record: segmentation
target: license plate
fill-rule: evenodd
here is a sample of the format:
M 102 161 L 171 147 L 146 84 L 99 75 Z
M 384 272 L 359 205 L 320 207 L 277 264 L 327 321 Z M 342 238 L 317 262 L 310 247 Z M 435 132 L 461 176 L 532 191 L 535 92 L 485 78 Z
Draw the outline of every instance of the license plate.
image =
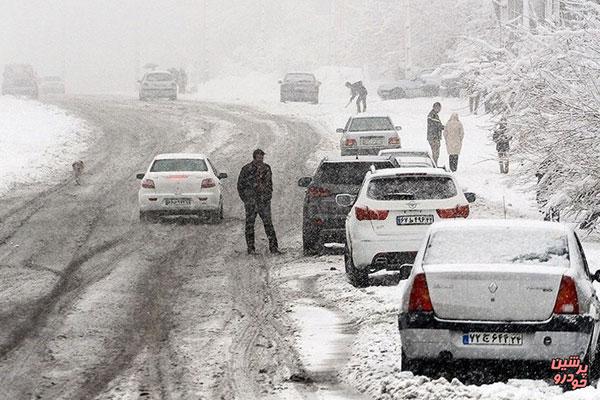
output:
M 165 205 L 170 206 L 190 206 L 191 204 L 191 199 L 185 198 L 174 198 L 170 199 L 165 199 Z
M 501 333 L 503 332 L 496 333 L 472 332 L 463 334 L 462 339 L 463 345 L 486 345 L 509 346 L 523 346 L 523 333 Z
M 431 215 L 413 215 L 411 216 L 397 216 L 396 221 L 397 219 L 397 225 L 426 225 L 434 223 L 434 217 Z
M 377 137 L 363 137 L 365 138 L 361 138 L 361 144 L 364 145 L 379 145 L 383 144 L 383 138 Z

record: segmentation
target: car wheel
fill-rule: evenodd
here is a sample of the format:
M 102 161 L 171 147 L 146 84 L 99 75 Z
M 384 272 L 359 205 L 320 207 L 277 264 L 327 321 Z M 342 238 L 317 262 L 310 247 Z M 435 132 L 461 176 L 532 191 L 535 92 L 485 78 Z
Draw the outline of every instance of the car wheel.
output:
M 344 254 L 345 267 L 346 273 L 350 282 L 354 287 L 361 288 L 367 287 L 369 284 L 369 277 L 368 270 L 361 270 L 356 268 L 354 264 L 347 245 L 346 243 Z
M 406 96 L 406 94 L 404 90 L 400 88 L 394 88 L 391 93 L 390 98 L 394 99 L 398 99 L 405 98 Z
M 318 242 L 318 235 L 317 233 L 306 228 L 304 228 L 302 233 L 303 247 L 303 254 L 306 256 L 310 256 L 318 254 L 320 245 Z
M 403 350 L 401 353 L 401 371 L 409 371 L 413 373 L 415 375 L 420 374 L 422 369 L 422 363 L 420 360 L 408 358 L 405 354 Z

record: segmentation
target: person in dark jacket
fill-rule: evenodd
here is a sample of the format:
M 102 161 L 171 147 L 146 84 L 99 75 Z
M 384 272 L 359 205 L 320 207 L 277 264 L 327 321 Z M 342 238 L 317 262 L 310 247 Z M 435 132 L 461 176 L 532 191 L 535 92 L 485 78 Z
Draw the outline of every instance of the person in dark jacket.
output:
M 365 112 L 367 107 L 366 100 L 368 93 L 362 82 L 363 81 L 359 81 L 354 83 L 346 82 L 345 84 L 351 91 L 351 97 L 346 107 L 356 98 L 357 111 L 358 113 Z M 362 112 L 361 109 L 361 103 L 362 105 Z
M 439 117 L 439 113 L 441 110 L 441 104 L 438 102 L 434 102 L 432 109 L 428 115 L 427 124 L 427 139 L 430 145 L 432 153 L 432 158 L 437 166 L 439 156 L 441 141 L 442 134 L 444 127 Z
M 494 132 L 492 137 L 494 142 L 496 143 L 496 149 L 498 153 L 499 162 L 500 168 L 500 173 L 507 174 L 509 171 L 509 160 L 508 155 L 510 148 L 510 140 L 513 138 L 507 132 L 507 124 L 506 119 L 504 116 L 500 121 Z
M 263 222 L 264 226 L 269 242 L 270 252 L 276 254 L 282 254 L 278 248 L 278 243 L 272 221 L 271 210 L 271 202 L 273 189 L 271 168 L 268 164 L 264 163 L 264 151 L 257 149 L 253 152 L 253 161 L 243 166 L 239 175 L 237 186 L 238 193 L 241 199 L 244 204 L 246 217 L 245 232 L 248 254 L 255 254 L 255 236 L 254 227 L 257 213 Z

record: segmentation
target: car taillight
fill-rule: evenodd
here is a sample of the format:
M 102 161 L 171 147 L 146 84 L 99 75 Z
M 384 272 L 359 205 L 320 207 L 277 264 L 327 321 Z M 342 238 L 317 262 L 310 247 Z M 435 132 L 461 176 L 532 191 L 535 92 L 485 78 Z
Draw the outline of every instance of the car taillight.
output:
M 437 213 L 440 218 L 467 218 L 469 215 L 470 210 L 468 205 L 463 205 L 465 206 L 458 206 L 454 208 L 448 209 L 436 209 Z
M 567 276 L 563 276 L 561 280 L 560 287 L 557 296 L 553 312 L 556 314 L 579 314 L 579 306 L 577 292 L 575 284 L 573 278 Z
M 205 180 L 204 178 L 201 184 L 201 188 L 211 188 L 216 186 L 216 182 L 211 178 L 206 178 Z
M 355 213 L 357 220 L 361 221 L 366 220 L 384 220 L 388 217 L 389 211 L 387 210 L 377 210 L 371 209 L 365 206 L 365 207 L 355 207 Z
M 332 195 L 331 191 L 325 188 L 319 187 L 309 187 L 308 189 L 308 193 L 309 197 L 328 197 Z
M 153 180 L 149 179 L 144 179 L 142 182 L 142 188 L 151 189 L 155 189 L 155 184 Z
M 400 138 L 398 137 L 392 137 L 388 139 L 388 144 L 392 145 L 396 145 L 400 144 Z
M 411 290 L 409 299 L 408 312 L 429 312 L 433 311 L 433 308 L 428 289 L 427 281 L 424 273 L 420 273 L 415 276 Z
M 356 139 L 351 139 L 349 138 L 345 140 L 345 146 L 356 146 L 357 142 Z

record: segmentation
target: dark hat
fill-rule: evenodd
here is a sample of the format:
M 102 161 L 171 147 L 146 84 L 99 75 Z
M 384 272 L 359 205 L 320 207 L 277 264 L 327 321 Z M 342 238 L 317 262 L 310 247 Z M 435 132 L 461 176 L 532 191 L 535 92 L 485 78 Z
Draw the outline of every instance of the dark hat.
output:
M 256 158 L 257 155 L 263 155 L 266 153 L 261 149 L 257 149 L 255 150 L 254 150 L 253 154 L 253 158 Z

